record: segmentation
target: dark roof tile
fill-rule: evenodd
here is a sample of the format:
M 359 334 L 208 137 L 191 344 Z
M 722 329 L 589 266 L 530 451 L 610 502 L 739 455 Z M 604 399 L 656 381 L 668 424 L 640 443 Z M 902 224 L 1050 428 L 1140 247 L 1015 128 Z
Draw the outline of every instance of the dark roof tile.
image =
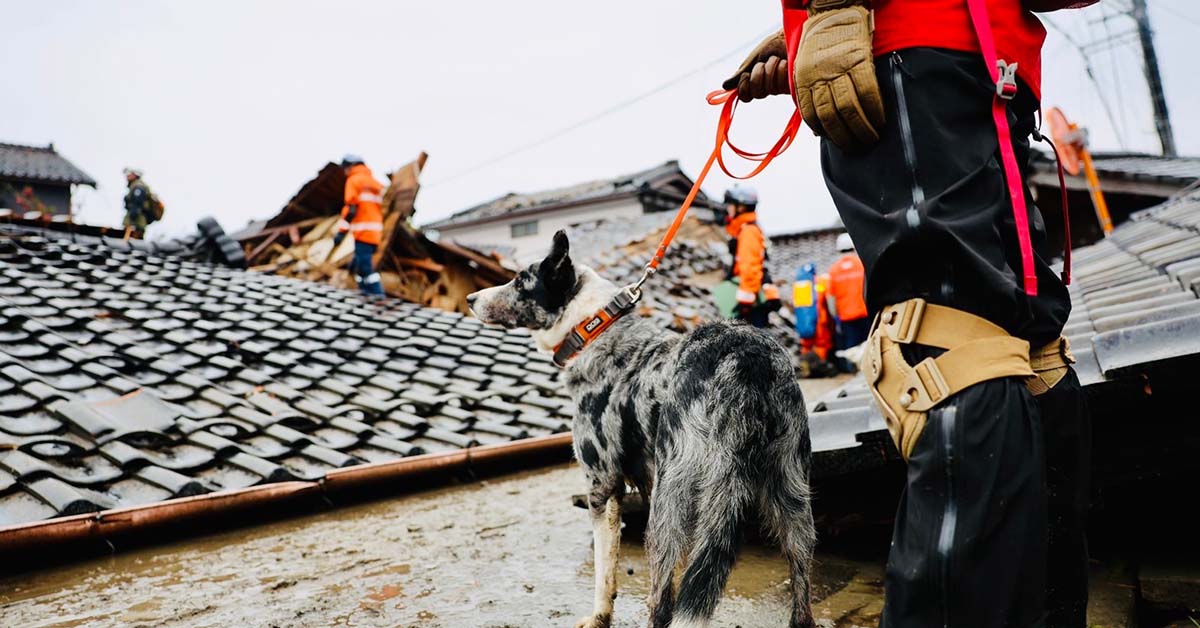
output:
M 95 187 L 97 182 L 69 161 L 57 153 L 52 144 L 47 147 L 38 147 L 4 143 L 0 143 L 0 177 L 19 181 L 60 183 L 65 184 L 81 184 Z

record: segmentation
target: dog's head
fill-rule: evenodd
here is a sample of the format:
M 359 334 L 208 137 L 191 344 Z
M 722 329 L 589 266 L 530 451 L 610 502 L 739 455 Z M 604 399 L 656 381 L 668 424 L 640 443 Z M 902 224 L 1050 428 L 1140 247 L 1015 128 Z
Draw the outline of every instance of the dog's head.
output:
M 561 230 L 554 235 L 551 251 L 544 259 L 525 268 L 511 281 L 507 284 L 478 291 L 468 296 L 467 301 L 471 310 L 481 321 L 507 328 L 525 327 L 531 330 L 548 330 L 558 323 L 568 305 L 577 293 L 577 274 L 569 254 L 569 243 L 565 232 Z

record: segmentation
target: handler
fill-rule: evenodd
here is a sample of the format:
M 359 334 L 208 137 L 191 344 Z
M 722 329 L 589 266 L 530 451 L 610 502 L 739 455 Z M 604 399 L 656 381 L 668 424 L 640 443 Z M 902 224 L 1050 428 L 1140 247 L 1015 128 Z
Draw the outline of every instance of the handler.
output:
M 884 627 L 970 626 L 974 628 L 1039 626 L 1083 628 L 1086 603 L 1086 553 L 1082 524 L 1087 502 L 1088 415 L 1061 330 L 1072 306 L 1064 285 L 1046 263 L 1045 228 L 1024 182 L 1040 89 L 1040 52 L 1046 31 L 1031 11 L 1090 3 L 1061 0 L 873 0 L 783 0 L 785 30 L 763 42 L 724 85 L 744 101 L 791 92 L 807 124 L 821 139 L 822 166 L 828 188 L 864 263 L 867 305 L 876 321 L 861 365 L 899 450 L 908 462 L 907 485 L 899 505 L 885 581 Z M 1047 580 L 1046 438 L 1049 442 L 1054 519 L 1070 520 L 1058 528 Z

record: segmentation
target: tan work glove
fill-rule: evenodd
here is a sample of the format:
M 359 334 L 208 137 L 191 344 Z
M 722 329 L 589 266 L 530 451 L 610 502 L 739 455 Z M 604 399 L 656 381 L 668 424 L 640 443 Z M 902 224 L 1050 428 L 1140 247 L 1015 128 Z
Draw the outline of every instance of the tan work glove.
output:
M 804 120 L 815 134 L 826 138 L 844 150 L 852 151 L 867 147 L 877 142 L 886 118 L 876 77 L 873 56 L 873 19 L 861 0 L 814 0 L 804 25 L 794 70 L 794 80 L 797 102 Z
M 790 90 L 788 72 L 786 39 L 782 30 L 762 41 L 749 55 L 734 74 L 723 82 L 722 87 L 727 90 L 737 88 L 739 100 L 745 102 L 770 96 L 787 94 Z

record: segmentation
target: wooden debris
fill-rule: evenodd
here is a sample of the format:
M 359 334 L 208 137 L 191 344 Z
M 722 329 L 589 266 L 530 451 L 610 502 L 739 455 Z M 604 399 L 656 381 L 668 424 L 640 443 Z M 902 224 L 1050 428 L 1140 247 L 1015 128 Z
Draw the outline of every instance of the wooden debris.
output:
M 421 172 L 428 157 L 423 151 L 416 159 L 390 173 L 383 200 L 384 228 L 380 246 L 374 259 L 385 293 L 424 305 L 467 314 L 466 296 L 475 290 L 508 282 L 513 274 L 494 258 L 455 244 L 433 242 L 411 223 Z M 354 250 L 353 238 L 347 237 L 335 248 L 333 241 L 343 204 L 344 172 L 331 162 L 300 190 L 279 213 L 260 228 L 238 236 L 252 269 L 353 289 L 356 284 L 348 269 Z

